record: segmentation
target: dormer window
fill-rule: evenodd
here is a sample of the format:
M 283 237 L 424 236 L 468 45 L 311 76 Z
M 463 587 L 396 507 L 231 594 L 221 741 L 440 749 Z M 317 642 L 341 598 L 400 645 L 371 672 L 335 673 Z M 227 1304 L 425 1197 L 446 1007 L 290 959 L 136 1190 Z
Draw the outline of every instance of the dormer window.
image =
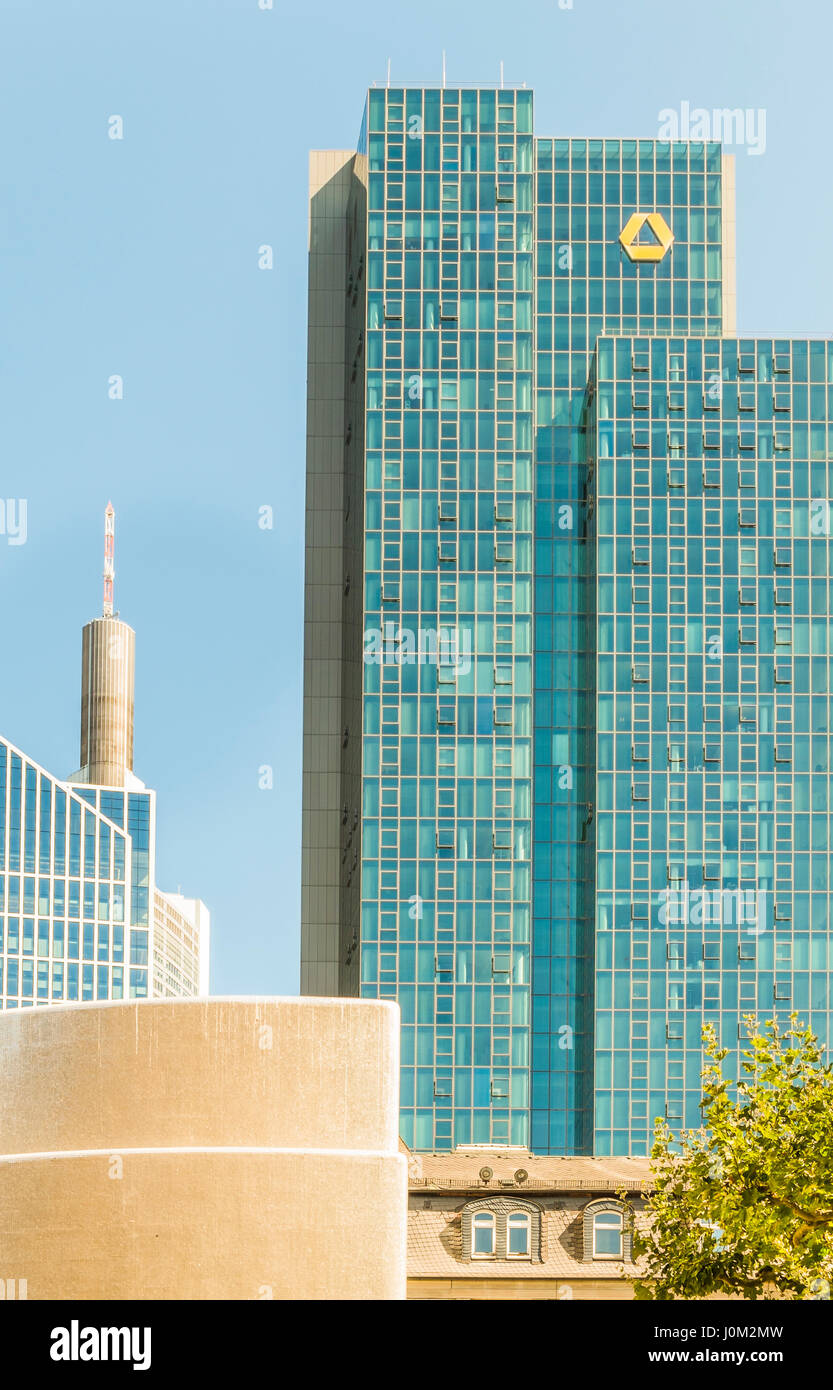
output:
M 623 1256 L 623 1218 L 620 1212 L 596 1212 L 593 1218 L 593 1258 L 622 1260 Z
M 511 1196 L 484 1196 L 465 1205 L 461 1212 L 462 1258 L 466 1261 L 480 1260 L 541 1262 L 541 1210 L 536 1204 Z
M 632 1211 L 625 1202 L 612 1198 L 603 1198 L 590 1202 L 584 1209 L 582 1221 L 583 1239 L 583 1261 L 631 1262 L 632 1257 Z

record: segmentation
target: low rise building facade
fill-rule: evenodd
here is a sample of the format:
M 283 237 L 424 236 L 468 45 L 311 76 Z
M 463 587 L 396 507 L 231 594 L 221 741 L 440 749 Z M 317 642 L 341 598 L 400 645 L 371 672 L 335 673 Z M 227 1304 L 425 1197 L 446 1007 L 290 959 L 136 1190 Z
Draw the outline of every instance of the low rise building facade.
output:
M 409 1155 L 408 1299 L 504 1299 L 615 1300 L 632 1298 L 637 1267 L 632 1258 L 633 1231 L 644 1223 L 644 1205 L 651 1188 L 650 1162 L 644 1158 L 569 1158 L 532 1156 L 526 1149 L 469 1148 L 452 1153 Z

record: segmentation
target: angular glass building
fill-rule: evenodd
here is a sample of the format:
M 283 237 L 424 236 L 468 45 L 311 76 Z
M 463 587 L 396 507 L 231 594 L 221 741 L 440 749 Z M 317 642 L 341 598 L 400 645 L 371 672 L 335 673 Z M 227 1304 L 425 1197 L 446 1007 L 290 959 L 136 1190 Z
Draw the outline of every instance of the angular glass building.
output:
M 370 91 L 357 151 L 314 153 L 311 166 L 304 776 L 302 991 L 398 999 L 402 1012 L 402 1136 L 415 1149 L 515 1143 L 542 1153 L 646 1153 L 655 1116 L 696 1124 L 703 1021 L 712 1020 L 736 1055 L 741 1014 L 803 1013 L 827 1037 L 827 884 L 808 844 L 825 795 L 826 723 L 807 725 L 799 759 L 792 719 L 823 719 L 799 679 L 797 642 L 819 642 L 811 609 L 828 562 L 827 525 L 827 382 L 833 380 L 827 344 L 737 341 L 735 330 L 733 164 L 717 144 L 535 138 L 529 90 L 385 88 Z
M 6 740 L 0 738 L 0 964 L 2 968 L 1 1009 L 25 1007 L 43 1003 L 147 996 L 147 935 L 139 930 L 131 934 L 130 888 L 133 872 L 131 837 L 125 832 L 123 807 L 119 824 L 67 784 L 57 781 Z

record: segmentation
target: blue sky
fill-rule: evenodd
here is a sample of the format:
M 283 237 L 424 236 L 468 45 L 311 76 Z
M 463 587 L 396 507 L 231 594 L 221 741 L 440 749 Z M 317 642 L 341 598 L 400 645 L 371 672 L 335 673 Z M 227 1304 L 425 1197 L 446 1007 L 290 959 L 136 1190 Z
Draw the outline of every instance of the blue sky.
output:
M 298 987 L 307 149 L 355 145 L 366 86 L 384 81 L 389 58 L 394 84 L 438 82 L 445 49 L 448 84 L 497 82 L 501 60 L 507 81 L 535 88 L 538 135 L 656 136 L 664 107 L 739 107 L 766 111 L 766 150 L 759 157 L 738 149 L 739 330 L 748 333 L 827 334 L 833 321 L 829 58 L 833 28 L 830 0 L 702 0 L 691 6 L 661 0 L 572 0 L 506 5 L 490 0 L 394 2 L 314 0 L 262 10 L 252 0 L 0 0 L 0 498 L 28 499 L 27 541 L 14 547 L 0 534 L 3 651 L 0 730 L 53 772 L 66 775 L 78 765 L 80 626 L 100 611 L 103 509 L 111 496 L 117 510 L 116 605 L 137 633 L 136 772 L 159 792 L 158 874 L 161 886 L 202 897 L 213 911 L 213 991 L 295 993 Z M 261 244 L 275 248 L 271 273 L 256 266 Z M 274 767 L 274 790 L 258 790 L 258 768 Z M 258 510 L 274 507 L 274 529 L 258 529 Z M 108 379 L 123 377 L 124 399 L 108 399 Z M 124 139 L 107 138 L 111 116 L 123 117 Z

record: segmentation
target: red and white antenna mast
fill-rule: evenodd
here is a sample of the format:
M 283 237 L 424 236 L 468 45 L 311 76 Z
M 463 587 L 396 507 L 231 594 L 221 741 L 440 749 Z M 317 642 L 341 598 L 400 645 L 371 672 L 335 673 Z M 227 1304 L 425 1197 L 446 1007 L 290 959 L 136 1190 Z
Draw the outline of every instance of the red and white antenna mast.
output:
M 114 509 L 111 502 L 108 502 L 105 514 L 105 529 L 103 587 L 103 617 L 113 617 L 114 554 Z

